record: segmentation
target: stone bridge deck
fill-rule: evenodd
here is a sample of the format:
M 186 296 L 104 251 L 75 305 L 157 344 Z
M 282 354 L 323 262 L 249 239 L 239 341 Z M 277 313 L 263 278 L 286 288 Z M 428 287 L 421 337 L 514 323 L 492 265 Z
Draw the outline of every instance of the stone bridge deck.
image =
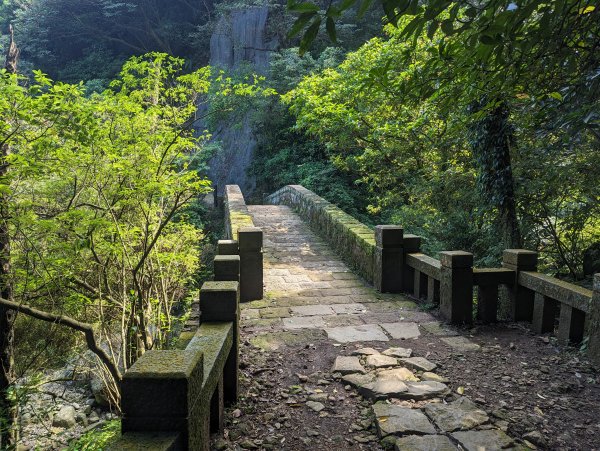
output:
M 242 340 L 263 350 L 257 353 L 247 346 L 242 351 L 246 378 L 243 384 L 246 390 L 240 406 L 241 420 L 234 420 L 230 438 L 254 437 L 239 443 L 242 448 L 347 450 L 354 449 L 381 449 L 382 443 L 401 450 L 476 450 L 483 445 L 487 450 L 512 448 L 515 443 L 506 433 L 507 422 L 487 415 L 469 396 L 469 388 L 453 386 L 445 377 L 443 361 L 454 353 L 479 352 L 480 346 L 445 326 L 404 296 L 378 293 L 350 270 L 336 255 L 288 206 L 247 206 L 256 226 L 264 231 L 264 267 L 265 299 L 242 304 Z
M 338 258 L 328 245 L 312 232 L 308 226 L 287 206 L 249 206 L 256 226 L 262 228 L 264 233 L 265 287 L 267 298 L 272 300 L 269 306 L 257 309 L 249 308 L 244 310 L 244 319 L 264 319 L 259 325 L 268 325 L 273 329 L 295 330 L 300 329 L 314 329 L 325 332 L 328 338 L 340 343 L 375 341 L 387 342 L 392 339 L 410 339 L 420 336 L 418 322 L 424 327 L 437 329 L 439 325 L 431 315 L 418 311 L 415 304 L 402 296 L 382 294 L 370 287 Z

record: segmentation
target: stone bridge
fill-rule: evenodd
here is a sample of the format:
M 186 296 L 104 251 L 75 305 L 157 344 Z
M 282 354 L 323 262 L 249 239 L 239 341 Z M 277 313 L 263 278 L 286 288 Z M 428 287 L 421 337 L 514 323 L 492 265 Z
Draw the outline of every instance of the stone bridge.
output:
M 406 233 L 398 226 L 377 226 L 374 231 L 301 186 L 287 186 L 266 198 L 266 205 L 246 205 L 238 186 L 226 187 L 224 203 L 227 239 L 220 242 L 215 264 L 215 282 L 206 283 L 200 293 L 200 325 L 184 351 L 150 351 L 128 371 L 123 384 L 123 436 L 114 449 L 211 449 L 209 432 L 223 429 L 223 405 L 233 405 L 233 429 L 244 410 L 255 410 L 253 418 L 258 424 L 247 426 L 248 439 L 238 444 L 245 449 L 381 449 L 382 445 L 399 450 L 480 450 L 545 448 L 544 436 L 535 430 L 516 437 L 511 431 L 509 418 L 463 377 L 450 370 L 449 365 L 461 366 L 466 356 L 475 356 L 468 370 L 486 373 L 491 362 L 501 359 L 498 347 L 479 344 L 470 337 L 473 322 L 495 323 L 500 304 L 511 320 L 526 321 L 537 335 L 556 331 L 556 341 L 565 344 L 586 340 L 591 358 L 598 362 L 598 306 L 600 302 L 600 275 L 596 275 L 594 292 L 536 273 L 537 254 L 524 250 L 506 250 L 502 268 L 473 269 L 473 255 L 460 251 L 442 252 L 439 260 L 420 254 L 420 238 Z M 227 449 L 229 443 L 213 436 L 212 448 Z M 243 378 L 243 393 L 238 386 L 238 375 Z M 531 343 L 532 348 L 545 345 L 540 341 Z M 295 416 L 284 413 L 296 408 Z

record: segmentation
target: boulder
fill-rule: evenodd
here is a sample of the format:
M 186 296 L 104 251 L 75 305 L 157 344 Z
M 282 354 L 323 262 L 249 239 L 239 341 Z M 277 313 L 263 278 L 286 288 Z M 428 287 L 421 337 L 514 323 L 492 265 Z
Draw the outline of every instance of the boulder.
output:
M 104 407 L 109 407 L 109 402 L 104 383 L 100 378 L 93 377 L 90 382 L 90 388 L 97 404 Z
M 54 415 L 52 425 L 53 427 L 64 428 L 69 428 L 73 427 L 77 424 L 76 417 L 76 411 L 74 407 L 70 405 L 64 406 Z

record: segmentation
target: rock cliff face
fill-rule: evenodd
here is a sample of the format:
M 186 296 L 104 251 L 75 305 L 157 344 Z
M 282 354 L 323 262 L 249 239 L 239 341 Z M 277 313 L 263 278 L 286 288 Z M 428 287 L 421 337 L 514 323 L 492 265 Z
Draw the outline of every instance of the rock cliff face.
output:
M 277 41 L 267 41 L 266 30 L 269 11 L 267 7 L 252 7 L 232 11 L 229 15 L 222 17 L 219 21 L 211 37 L 210 48 L 210 64 L 216 68 L 231 69 L 236 69 L 242 64 L 248 64 L 258 73 L 266 73 L 269 66 L 269 53 L 277 47 Z M 241 124 L 230 124 L 222 123 L 213 135 L 213 141 L 220 143 L 222 150 L 210 162 L 210 168 L 209 176 L 218 189 L 221 196 L 226 184 L 238 184 L 245 195 L 251 193 L 255 186 L 255 181 L 247 175 L 247 170 L 253 158 L 256 145 L 256 140 L 252 132 L 249 115 L 242 119 Z
M 210 47 L 210 65 L 228 68 L 236 68 L 243 62 L 248 62 L 259 72 L 263 73 L 268 69 L 269 53 L 275 46 L 275 42 L 266 42 L 266 28 L 268 16 L 268 7 L 256 7 L 232 11 L 229 16 L 222 17 L 216 27 L 211 38 Z

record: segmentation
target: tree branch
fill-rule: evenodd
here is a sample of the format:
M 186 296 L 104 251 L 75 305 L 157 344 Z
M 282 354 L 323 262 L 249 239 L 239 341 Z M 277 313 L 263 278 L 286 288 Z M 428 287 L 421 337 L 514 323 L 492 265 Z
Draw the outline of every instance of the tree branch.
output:
M 50 313 L 39 310 L 30 306 L 0 298 L 0 305 L 7 307 L 13 310 L 43 321 L 63 325 L 70 328 L 84 333 L 88 349 L 96 355 L 108 369 L 116 382 L 120 382 L 122 378 L 120 371 L 117 366 L 110 358 L 107 354 L 98 344 L 95 337 L 93 326 L 87 323 L 80 322 L 67 316 Z

